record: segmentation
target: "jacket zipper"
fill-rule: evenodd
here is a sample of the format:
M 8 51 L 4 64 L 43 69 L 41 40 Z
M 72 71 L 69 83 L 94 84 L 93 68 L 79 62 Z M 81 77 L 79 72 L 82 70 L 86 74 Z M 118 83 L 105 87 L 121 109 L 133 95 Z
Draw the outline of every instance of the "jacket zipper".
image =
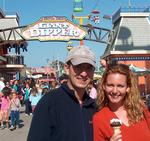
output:
M 86 133 L 84 124 L 83 111 L 83 105 L 79 103 L 80 107 L 81 120 L 82 126 L 83 137 L 83 141 L 86 141 Z

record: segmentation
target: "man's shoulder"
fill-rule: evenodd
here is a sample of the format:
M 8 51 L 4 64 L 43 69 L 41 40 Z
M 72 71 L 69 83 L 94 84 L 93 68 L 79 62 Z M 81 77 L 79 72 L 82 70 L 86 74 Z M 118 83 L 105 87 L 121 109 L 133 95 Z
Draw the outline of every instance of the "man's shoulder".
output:
M 53 89 L 48 92 L 48 93 L 44 95 L 42 99 L 54 99 L 60 96 L 63 96 L 62 92 L 63 93 L 65 92 L 63 90 L 60 86 L 59 88 Z
M 53 89 L 49 91 L 47 95 L 52 95 L 52 97 L 54 97 L 58 96 L 62 93 L 64 93 L 63 89 L 60 87 Z
M 39 102 L 38 105 L 38 107 L 53 107 L 55 110 L 57 106 L 58 107 L 63 104 L 63 106 L 66 102 L 65 101 L 66 97 L 64 93 L 66 93 L 62 90 L 64 89 L 58 88 L 52 90 L 50 90 L 49 93 L 48 93 L 43 96 L 42 97 Z

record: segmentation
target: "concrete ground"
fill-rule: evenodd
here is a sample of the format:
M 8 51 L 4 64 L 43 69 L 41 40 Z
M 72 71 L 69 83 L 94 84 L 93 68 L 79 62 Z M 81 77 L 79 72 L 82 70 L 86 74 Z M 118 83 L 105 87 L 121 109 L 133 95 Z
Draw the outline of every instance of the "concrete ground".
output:
M 24 112 L 23 113 L 24 109 L 24 108 L 21 109 L 20 118 L 20 122 L 21 128 L 11 131 L 9 129 L 5 129 L 1 130 L 0 128 L 0 141 L 26 141 L 27 139 L 27 137 L 31 121 L 32 117 L 33 116 L 26 116 Z

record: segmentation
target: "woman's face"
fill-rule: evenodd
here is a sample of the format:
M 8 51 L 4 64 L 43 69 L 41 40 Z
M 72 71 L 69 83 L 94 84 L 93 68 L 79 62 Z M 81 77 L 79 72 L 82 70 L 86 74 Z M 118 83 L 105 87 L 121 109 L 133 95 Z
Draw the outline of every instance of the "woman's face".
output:
M 107 76 L 106 83 L 104 87 L 105 91 L 109 101 L 109 104 L 122 105 L 123 105 L 124 98 L 126 94 L 126 93 L 129 89 L 127 85 L 127 77 L 125 75 L 118 73 L 114 73 L 110 74 Z

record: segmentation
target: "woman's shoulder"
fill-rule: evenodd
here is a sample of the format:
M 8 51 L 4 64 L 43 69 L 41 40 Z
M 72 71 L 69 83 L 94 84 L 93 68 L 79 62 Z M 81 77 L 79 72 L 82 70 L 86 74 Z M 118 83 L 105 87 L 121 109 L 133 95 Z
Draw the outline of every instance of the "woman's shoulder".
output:
M 114 116 L 111 114 L 113 114 L 109 109 L 108 107 L 105 107 L 103 108 L 94 114 L 94 118 L 97 119 L 104 119 Z
M 103 108 L 94 115 L 93 120 L 93 125 L 95 129 L 99 130 L 99 134 L 102 134 L 99 136 L 103 136 L 104 138 L 106 137 L 110 137 L 112 134 L 112 130 L 110 126 L 110 122 L 112 118 L 113 119 L 115 117 L 112 111 L 109 110 L 109 108 L 105 107 Z

